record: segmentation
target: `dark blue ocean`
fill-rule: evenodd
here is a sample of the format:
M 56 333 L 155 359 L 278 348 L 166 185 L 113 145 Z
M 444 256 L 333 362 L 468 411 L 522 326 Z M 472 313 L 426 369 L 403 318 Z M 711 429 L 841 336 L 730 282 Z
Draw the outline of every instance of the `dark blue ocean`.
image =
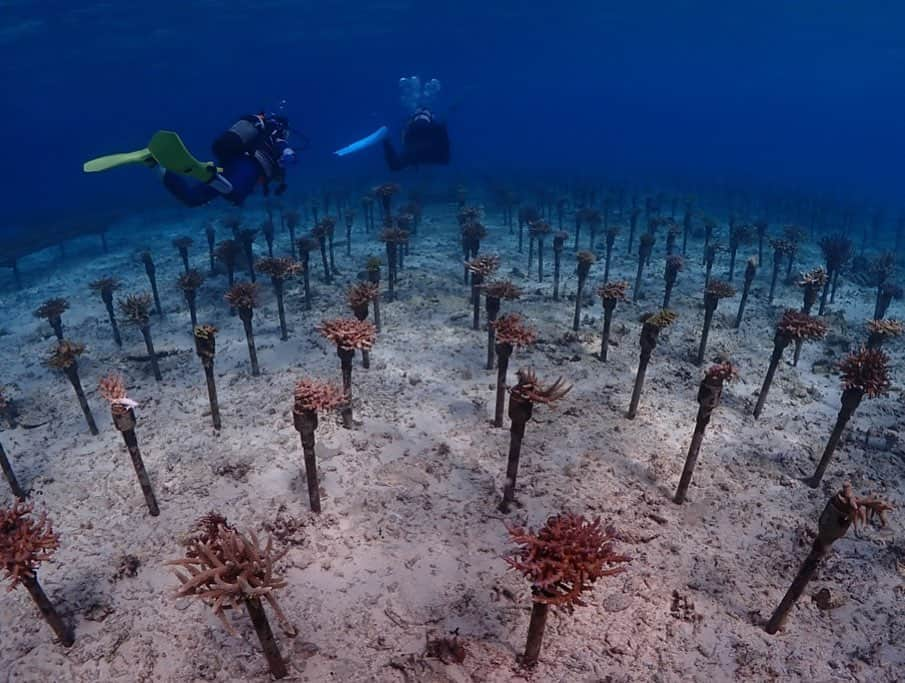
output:
M 198 157 L 206 156 L 212 139 L 242 114 L 275 107 L 284 99 L 294 128 L 312 141 L 290 179 L 290 193 L 320 180 L 382 176 L 382 157 L 374 151 L 339 160 L 332 151 L 386 123 L 396 135 L 404 117 L 396 84 L 401 76 L 437 77 L 444 85 L 438 111 L 449 119 L 454 163 L 432 177 L 487 178 L 515 173 L 594 177 L 688 184 L 701 181 L 795 190 L 863 205 L 899 206 L 905 174 L 905 89 L 905 7 L 895 2 L 577 2 L 312 2 L 33 2 L 10 0 L 0 4 L 0 59 L 4 96 L 2 135 L 4 227 L 77 219 L 98 210 L 173 207 L 172 199 L 139 167 L 90 176 L 81 173 L 82 161 L 95 156 L 140 148 L 157 128 L 177 130 Z

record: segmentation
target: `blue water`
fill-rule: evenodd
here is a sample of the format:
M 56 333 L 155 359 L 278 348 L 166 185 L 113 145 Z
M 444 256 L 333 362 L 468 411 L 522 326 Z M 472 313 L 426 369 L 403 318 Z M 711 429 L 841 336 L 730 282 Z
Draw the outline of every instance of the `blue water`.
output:
M 886 204 L 898 202 L 905 179 L 905 90 L 905 7 L 901 3 L 803 2 L 474 2 L 438 3 L 391 0 L 377 3 L 164 1 L 92 3 L 6 1 L 0 4 L 0 69 L 3 85 L 3 223 L 11 224 L 111 207 L 135 210 L 172 205 L 172 199 L 139 167 L 89 177 L 80 172 L 83 160 L 97 155 L 140 148 L 159 127 L 177 130 L 202 158 L 214 136 L 241 114 L 287 101 L 293 125 L 313 140 L 295 174 L 296 188 L 312 179 L 385 176 L 379 152 L 338 161 L 330 152 L 386 123 L 397 134 L 404 115 L 398 101 L 397 78 L 415 73 L 441 79 L 453 142 L 452 177 L 558 172 L 562 175 L 741 182 L 759 186 L 802 188 L 817 195 Z

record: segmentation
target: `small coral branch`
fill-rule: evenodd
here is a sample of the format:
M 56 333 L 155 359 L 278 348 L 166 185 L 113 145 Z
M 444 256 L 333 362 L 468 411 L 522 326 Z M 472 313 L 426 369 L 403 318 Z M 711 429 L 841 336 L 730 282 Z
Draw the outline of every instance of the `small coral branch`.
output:
M 325 320 L 317 327 L 322 334 L 336 345 L 338 355 L 340 359 L 343 382 L 343 390 L 346 397 L 346 403 L 342 409 L 343 426 L 349 430 L 354 426 L 352 407 L 352 361 L 356 350 L 369 352 L 376 340 L 376 327 L 368 321 L 344 318 L 340 319 Z
M 640 341 L 641 352 L 632 395 L 627 415 L 628 420 L 636 417 L 648 365 L 652 354 L 657 344 L 660 332 L 673 324 L 678 318 L 678 314 L 668 309 L 663 309 L 655 313 L 646 315 L 643 320 Z
M 238 282 L 227 291 L 224 298 L 232 307 L 236 309 L 244 327 L 252 370 L 252 376 L 260 375 L 252 322 L 254 309 L 258 306 L 259 289 L 257 284 L 253 282 Z
M 601 342 L 601 349 L 599 355 L 599 359 L 605 362 L 607 359 L 611 326 L 613 314 L 616 306 L 619 302 L 624 302 L 627 298 L 627 291 L 630 283 L 627 281 L 618 281 L 616 282 L 608 282 L 600 286 L 597 291 L 598 294 L 601 298 L 604 311 L 604 321 Z
M 110 277 L 104 277 L 90 283 L 90 289 L 100 295 L 107 311 L 112 330 L 114 342 L 117 346 L 122 347 L 122 342 L 115 314 L 113 303 L 113 298 L 114 292 L 120 288 L 121 284 L 117 279 Z
M 92 435 L 98 435 L 98 430 L 80 380 L 77 360 L 85 352 L 85 346 L 79 343 L 65 340 L 59 342 L 44 362 L 48 367 L 60 370 L 66 375 L 73 387 L 79 404 Z
M 118 301 L 120 310 L 126 318 L 128 322 L 138 327 L 144 339 L 155 380 L 161 381 L 162 377 L 159 367 L 157 355 L 154 348 L 150 330 L 150 318 L 151 296 L 145 293 L 129 295 L 125 298 Z
M 294 392 L 293 418 L 295 428 L 299 432 L 303 449 L 305 473 L 311 510 L 316 513 L 321 513 L 321 506 L 315 450 L 315 432 L 318 425 L 318 412 L 336 409 L 348 403 L 345 394 L 338 388 L 328 383 L 304 378 L 297 383 Z
M 35 317 L 47 320 L 58 340 L 63 341 L 64 337 L 63 332 L 62 319 L 62 315 L 70 306 L 68 300 L 61 298 L 54 298 L 46 300 L 33 313 Z
M 509 360 L 515 348 L 530 345 L 536 338 L 536 334 L 524 324 L 522 317 L 517 314 L 508 314 L 489 324 L 495 335 L 495 347 L 498 371 L 497 378 L 494 426 L 500 428 L 503 424 L 503 412 L 505 401 L 506 382 Z

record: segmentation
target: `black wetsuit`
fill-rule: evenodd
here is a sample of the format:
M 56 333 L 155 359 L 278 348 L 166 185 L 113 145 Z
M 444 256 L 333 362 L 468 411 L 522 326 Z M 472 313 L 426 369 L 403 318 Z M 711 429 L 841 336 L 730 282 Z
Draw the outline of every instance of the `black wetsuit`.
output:
M 402 153 L 398 154 L 390 139 L 384 139 L 383 144 L 386 161 L 390 171 L 398 171 L 409 166 L 416 166 L 424 164 L 447 165 L 450 160 L 450 144 L 446 124 L 435 120 L 430 110 L 422 109 L 415 112 L 407 123 L 402 136 Z

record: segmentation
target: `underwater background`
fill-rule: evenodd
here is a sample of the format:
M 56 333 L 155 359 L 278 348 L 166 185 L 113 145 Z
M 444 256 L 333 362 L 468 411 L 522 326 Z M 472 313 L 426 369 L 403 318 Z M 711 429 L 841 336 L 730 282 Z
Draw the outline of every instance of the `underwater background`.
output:
M 733 182 L 773 188 L 787 187 L 868 204 L 896 204 L 903 183 L 905 76 L 904 5 L 892 2 L 566 2 L 236 2 L 190 1 L 69 3 L 12 1 L 0 2 L 0 68 L 5 96 L 2 128 L 4 213 L 1 225 L 27 227 L 90 216 L 94 210 L 174 207 L 172 198 L 143 169 L 128 168 L 94 177 L 81 173 L 81 162 L 94 156 L 140 148 L 157 128 L 176 129 L 199 158 L 207 157 L 212 139 L 242 114 L 286 102 L 292 125 L 312 140 L 290 179 L 290 194 L 308 179 L 383 176 L 379 152 L 337 160 L 331 151 L 387 123 L 396 136 L 405 114 L 397 101 L 399 76 L 438 77 L 445 87 L 439 112 L 448 116 L 454 148 L 450 176 L 560 173 L 683 184 Z

